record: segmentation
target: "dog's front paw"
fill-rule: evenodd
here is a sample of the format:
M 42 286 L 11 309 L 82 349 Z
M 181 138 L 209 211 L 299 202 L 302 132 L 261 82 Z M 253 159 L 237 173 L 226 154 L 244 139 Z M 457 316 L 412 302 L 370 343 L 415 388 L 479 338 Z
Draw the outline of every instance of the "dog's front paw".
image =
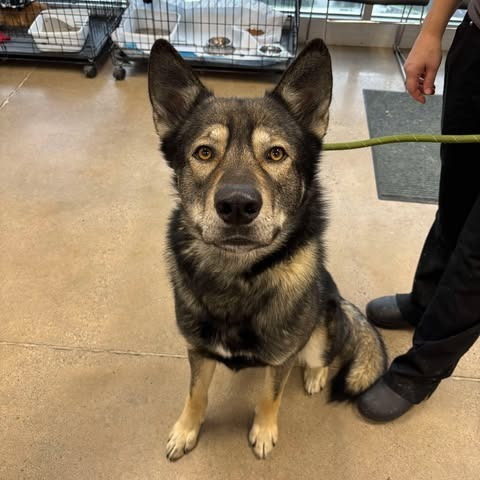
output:
M 173 461 L 179 459 L 194 448 L 197 442 L 201 424 L 197 426 L 187 425 L 179 420 L 176 423 L 172 429 L 169 436 L 166 449 L 166 455 L 169 461 Z
M 327 382 L 328 376 L 328 367 L 320 367 L 312 368 L 306 367 L 304 371 L 304 387 L 306 392 L 310 395 L 320 392 L 325 386 Z
M 262 425 L 254 422 L 249 434 L 249 441 L 256 456 L 261 459 L 265 459 L 272 450 L 276 444 L 278 439 L 278 428 L 276 424 Z

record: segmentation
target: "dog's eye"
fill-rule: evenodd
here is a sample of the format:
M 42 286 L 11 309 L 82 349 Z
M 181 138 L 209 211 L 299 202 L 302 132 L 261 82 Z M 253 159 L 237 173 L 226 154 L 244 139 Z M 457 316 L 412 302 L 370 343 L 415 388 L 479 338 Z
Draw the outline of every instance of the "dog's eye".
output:
M 202 161 L 206 161 L 210 160 L 213 156 L 213 152 L 211 148 L 207 146 L 201 146 L 196 149 L 196 150 L 194 154 L 198 159 Z
M 271 148 L 267 155 L 267 158 L 272 161 L 277 162 L 281 161 L 285 158 L 286 154 L 285 150 L 281 147 L 276 146 L 276 147 Z

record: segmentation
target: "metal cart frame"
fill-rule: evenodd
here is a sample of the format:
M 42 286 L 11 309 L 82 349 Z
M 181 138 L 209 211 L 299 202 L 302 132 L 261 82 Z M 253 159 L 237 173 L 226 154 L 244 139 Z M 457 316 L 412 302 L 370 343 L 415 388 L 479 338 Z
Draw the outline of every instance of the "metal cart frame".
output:
M 225 56 L 221 50 L 213 49 L 213 53 L 205 55 L 207 47 L 204 43 L 189 43 L 181 33 L 190 26 L 194 29 L 209 28 L 205 19 L 209 17 L 209 12 L 203 12 L 202 18 L 196 19 L 194 23 L 191 19 L 179 24 L 177 34 L 172 38 L 168 38 L 162 28 L 157 26 L 162 19 L 158 18 L 160 14 L 155 8 L 154 1 L 161 2 L 164 0 L 143 0 L 142 17 L 129 16 L 129 9 L 125 11 L 121 24 L 124 28 L 134 30 L 130 25 L 141 21 L 146 22 L 153 28 L 147 41 L 140 43 L 130 41 L 136 39 L 135 35 L 126 36 L 121 43 L 113 34 L 114 44 L 112 51 L 113 75 L 116 80 L 123 80 L 126 76 L 125 66 L 135 62 L 148 60 L 150 48 L 156 38 L 167 38 L 187 62 L 195 68 L 203 70 L 261 72 L 259 71 L 282 72 L 291 63 L 297 52 L 301 1 L 297 0 L 265 0 L 259 3 L 268 8 L 273 8 L 282 14 L 283 21 L 276 33 L 280 33 L 280 39 L 274 44 L 286 54 L 282 58 L 256 53 L 249 55 L 238 53 L 233 49 Z M 225 31 L 231 31 L 234 26 L 228 23 L 223 24 L 213 21 L 211 25 L 212 32 Z M 246 6 L 252 3 L 248 0 L 243 0 Z M 255 24 L 255 13 L 251 22 Z M 260 22 L 258 29 L 264 28 Z M 180 10 L 180 18 L 184 12 Z M 214 38 L 216 33 L 211 33 Z
M 97 61 L 107 54 L 111 47 L 111 32 L 117 27 L 127 3 L 123 0 L 85 0 L 81 1 L 69 0 L 46 0 L 39 2 L 33 2 L 21 8 L 0 10 L 0 32 L 9 39 L 0 43 L 0 61 L 19 60 L 25 60 L 58 63 L 75 64 L 83 66 L 83 71 L 86 77 L 92 78 L 97 75 Z M 64 31 L 55 30 L 55 26 L 62 26 L 61 21 L 55 19 L 55 12 L 66 12 L 73 12 L 73 16 L 77 16 L 78 12 L 88 12 L 88 33 L 83 45 L 75 46 L 70 39 L 61 37 Z M 39 15 L 45 15 L 45 22 L 50 21 L 51 30 L 47 32 L 46 39 L 35 37 L 36 30 L 32 35 L 32 27 Z

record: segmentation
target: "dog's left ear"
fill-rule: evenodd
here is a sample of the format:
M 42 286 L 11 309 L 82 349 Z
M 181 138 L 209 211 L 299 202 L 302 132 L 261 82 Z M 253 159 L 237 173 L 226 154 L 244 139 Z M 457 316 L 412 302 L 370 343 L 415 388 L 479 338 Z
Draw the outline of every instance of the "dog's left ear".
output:
M 149 95 L 153 110 L 154 123 L 160 138 L 164 137 L 168 132 L 177 127 L 182 123 L 194 106 L 213 94 L 207 90 L 180 55 L 166 40 L 159 39 L 154 44 L 151 50 L 149 62 L 148 77 Z
M 309 42 L 294 62 L 287 70 L 273 91 L 269 94 L 282 100 L 293 115 L 302 126 L 313 132 L 321 138 L 325 135 L 328 125 L 329 114 L 332 92 L 332 71 L 330 55 L 327 47 L 321 39 L 316 39 Z

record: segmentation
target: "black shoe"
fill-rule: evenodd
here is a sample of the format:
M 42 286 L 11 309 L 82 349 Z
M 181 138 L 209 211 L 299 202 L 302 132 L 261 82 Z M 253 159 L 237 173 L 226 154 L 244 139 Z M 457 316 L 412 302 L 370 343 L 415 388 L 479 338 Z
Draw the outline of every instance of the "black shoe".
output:
M 366 315 L 370 322 L 379 327 L 390 329 L 412 329 L 414 328 L 408 321 L 404 319 L 400 310 L 395 296 L 385 296 L 373 300 L 368 303 L 366 309 Z
M 388 422 L 397 419 L 411 409 L 414 405 L 402 397 L 394 391 L 385 383 L 383 379 L 380 380 L 360 396 L 357 402 L 358 411 L 365 417 L 376 422 Z

